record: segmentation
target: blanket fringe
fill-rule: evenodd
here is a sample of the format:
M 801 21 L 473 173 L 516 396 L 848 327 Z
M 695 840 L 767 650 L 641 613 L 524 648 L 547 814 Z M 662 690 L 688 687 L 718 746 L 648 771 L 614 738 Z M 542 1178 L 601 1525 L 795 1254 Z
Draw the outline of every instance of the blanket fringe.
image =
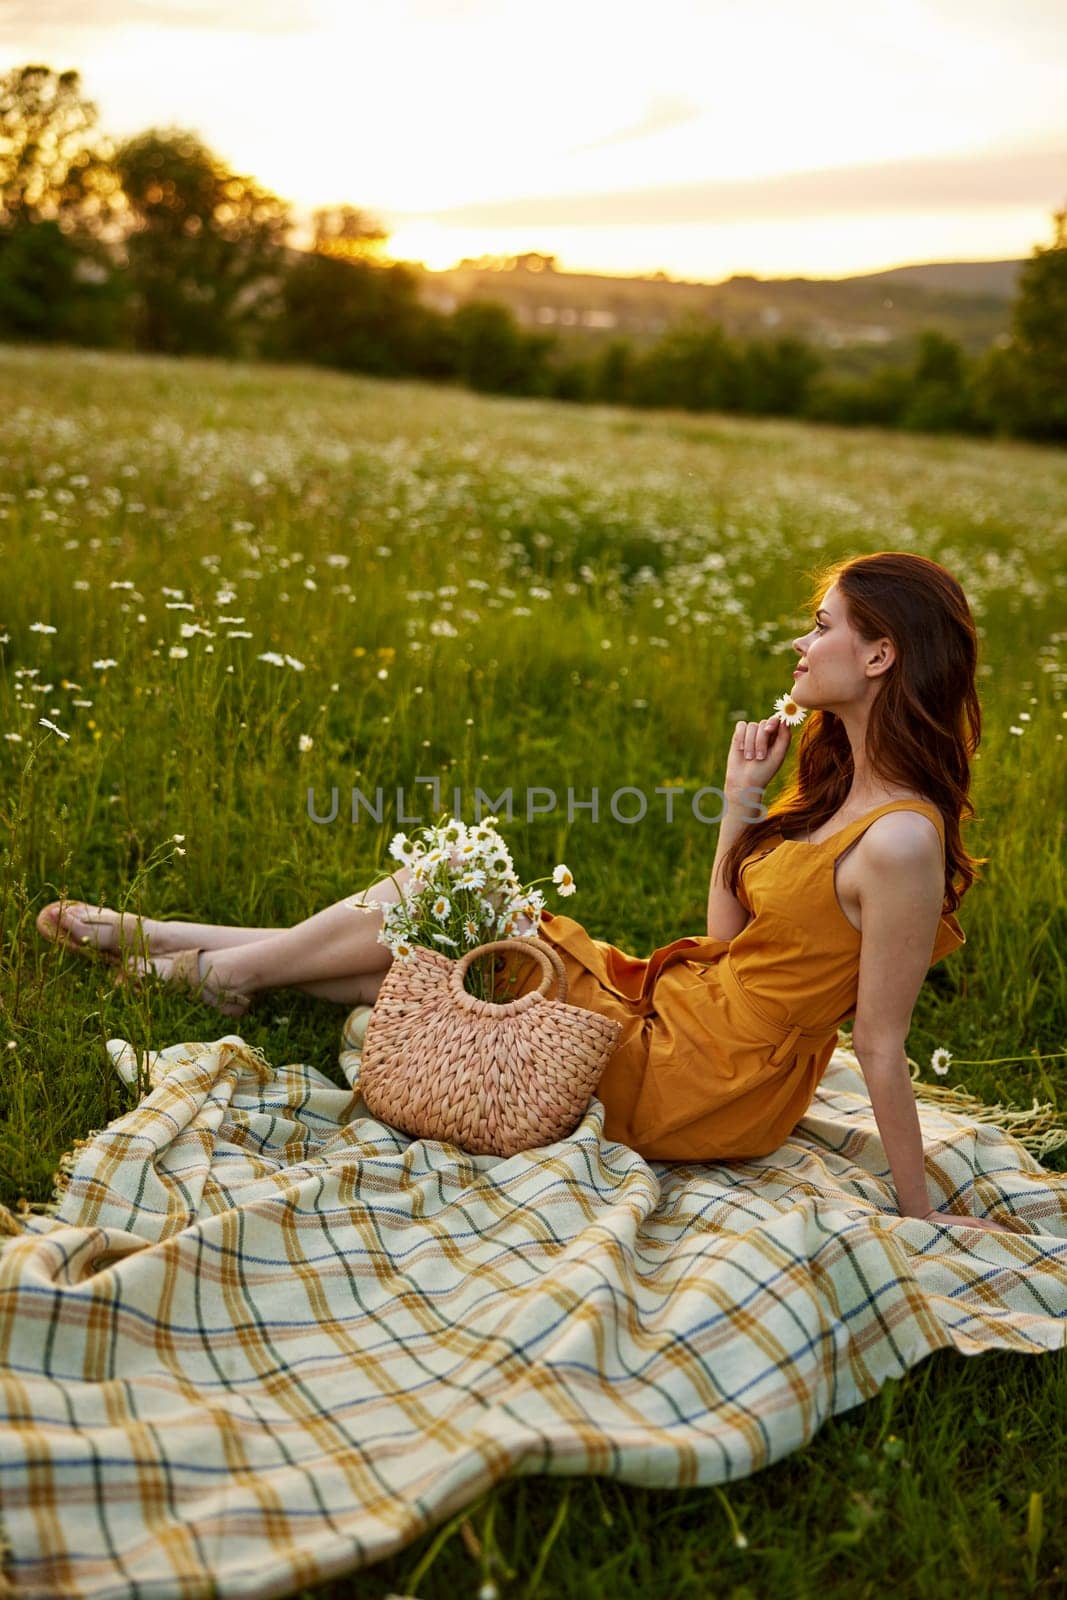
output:
M 43 1202 L 29 1202 L 23 1197 L 17 1203 L 17 1214 L 25 1215 L 31 1212 L 49 1216 L 56 1215 L 64 1199 L 82 1150 L 104 1130 L 90 1130 L 86 1138 L 74 1140 L 71 1148 L 60 1157 L 57 1169 L 52 1176 L 53 1188 L 51 1201 Z M 229 1059 L 236 1059 L 244 1064 L 259 1081 L 267 1082 L 275 1075 L 275 1069 L 260 1047 L 243 1042 L 239 1045 L 227 1043 L 224 1047 Z M 17 1235 L 23 1232 L 16 1215 L 0 1203 L 0 1236 Z M 0 1600 L 4 1592 L 0 1586 Z
M 995 1103 L 991 1105 L 959 1086 L 950 1087 L 921 1081 L 912 1070 L 911 1077 L 916 1098 L 938 1106 L 951 1112 L 958 1112 L 977 1122 L 995 1125 L 1023 1146 L 1040 1161 L 1051 1152 L 1067 1144 L 1067 1123 L 1052 1102 L 1039 1103 L 1036 1096 L 1030 1108 Z
M 229 1043 L 224 1046 L 230 1057 L 241 1061 L 250 1068 L 254 1076 L 262 1082 L 266 1082 L 275 1076 L 276 1069 L 258 1046 L 243 1041 L 240 1045 Z

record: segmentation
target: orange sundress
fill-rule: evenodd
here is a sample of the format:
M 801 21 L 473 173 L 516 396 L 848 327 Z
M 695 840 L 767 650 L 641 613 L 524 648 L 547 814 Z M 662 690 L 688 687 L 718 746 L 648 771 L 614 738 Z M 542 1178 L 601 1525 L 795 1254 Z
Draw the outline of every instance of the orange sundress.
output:
M 935 804 L 906 799 L 884 803 L 817 844 L 773 835 L 744 860 L 738 898 L 753 919 L 730 941 L 694 935 L 677 939 L 643 959 L 590 936 L 573 917 L 542 911 L 538 933 L 555 947 L 567 971 L 569 1001 L 619 1020 L 623 1030 L 595 1091 L 605 1108 L 605 1134 L 649 1159 L 699 1161 L 763 1156 L 781 1146 L 806 1111 L 838 1041 L 838 1028 L 855 1015 L 861 935 L 844 914 L 835 890 L 835 865 L 877 816 L 897 807 L 921 812 L 935 821 L 944 853 L 944 820 Z M 930 958 L 931 966 L 967 941 L 956 916 L 943 912 Z M 523 994 L 540 980 L 543 970 L 531 961 L 516 990 Z

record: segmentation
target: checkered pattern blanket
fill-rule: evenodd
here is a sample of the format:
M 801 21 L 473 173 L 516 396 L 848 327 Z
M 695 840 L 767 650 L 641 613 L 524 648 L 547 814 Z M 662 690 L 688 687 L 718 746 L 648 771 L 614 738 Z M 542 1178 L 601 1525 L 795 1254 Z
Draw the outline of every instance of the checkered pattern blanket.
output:
M 597 1099 L 570 1138 L 514 1158 L 471 1156 L 439 1142 L 411 1140 L 370 1117 L 358 1094 L 358 1051 L 341 1053 L 351 1090 L 306 1065 L 272 1066 L 234 1034 L 211 1043 L 177 1044 L 148 1059 L 151 1087 L 135 1108 L 75 1148 L 53 1214 L 0 1215 L 0 1511 L 7 1592 L 20 1597 L 279 1596 L 382 1559 L 512 1474 L 600 1474 L 643 1485 L 692 1486 L 741 1478 L 803 1446 L 823 1424 L 943 1346 L 971 1355 L 997 1348 L 1031 1354 L 1063 1348 L 1067 1331 L 1067 1177 L 1051 1173 L 1000 1128 L 919 1103 L 932 1200 L 1016 1222 L 1013 1236 L 953 1229 L 897 1215 L 889 1172 L 856 1059 L 841 1045 L 802 1124 L 773 1157 L 720 1164 L 651 1163 L 605 1138 Z M 111 1041 L 116 1066 L 137 1079 L 132 1045 Z

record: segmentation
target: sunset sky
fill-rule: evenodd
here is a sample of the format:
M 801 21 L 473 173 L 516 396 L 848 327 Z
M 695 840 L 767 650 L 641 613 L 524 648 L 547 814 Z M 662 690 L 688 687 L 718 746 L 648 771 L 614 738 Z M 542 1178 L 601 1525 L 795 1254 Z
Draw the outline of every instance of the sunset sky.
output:
M 1051 212 L 1067 204 L 1067 0 L 524 0 L 176 0 L 0 0 L 0 71 L 32 63 L 80 71 L 83 91 L 99 107 L 98 129 L 118 139 L 154 127 L 192 129 L 228 164 L 289 201 L 298 220 L 318 205 L 349 203 L 371 210 L 390 231 L 387 255 L 443 268 L 466 256 L 537 251 L 555 255 L 560 270 L 643 273 L 716 281 L 731 274 L 839 276 L 918 261 L 1023 257 L 1052 237 Z

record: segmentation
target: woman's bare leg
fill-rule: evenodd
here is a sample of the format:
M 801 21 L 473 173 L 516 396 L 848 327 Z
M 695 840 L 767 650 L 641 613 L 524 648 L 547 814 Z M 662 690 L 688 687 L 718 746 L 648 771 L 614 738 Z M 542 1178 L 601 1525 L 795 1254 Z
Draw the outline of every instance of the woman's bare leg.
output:
M 209 987 L 239 990 L 248 993 L 279 987 L 309 988 L 320 997 L 351 1003 L 372 1003 L 393 958 L 388 948 L 377 940 L 383 919 L 374 906 L 396 902 L 411 870 L 403 868 L 364 891 L 360 897 L 369 909 L 363 911 L 341 900 L 288 929 L 267 931 L 268 937 L 259 937 L 265 930 L 235 930 L 254 937 L 210 947 L 213 957 L 202 961 L 201 969 Z M 169 965 L 163 952 L 158 961 L 150 957 L 149 962 L 165 978 Z M 199 940 L 201 930 L 213 925 L 187 924 L 186 928 Z M 132 958 L 133 970 L 144 970 L 144 958 Z M 156 924 L 173 929 L 177 924 Z

